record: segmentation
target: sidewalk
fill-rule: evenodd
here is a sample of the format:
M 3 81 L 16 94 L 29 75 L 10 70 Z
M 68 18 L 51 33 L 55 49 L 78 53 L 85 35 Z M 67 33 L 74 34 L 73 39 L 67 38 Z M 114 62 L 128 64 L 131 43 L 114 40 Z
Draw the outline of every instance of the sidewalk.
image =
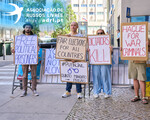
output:
M 30 89 L 28 89 L 28 95 L 25 97 L 21 97 L 19 96 L 22 91 L 18 88 L 17 88 L 12 96 L 11 91 L 11 85 L 0 85 L 0 96 L 1 94 L 0 101 L 0 120 L 65 120 L 67 116 L 70 112 L 76 102 L 77 98 L 76 95 L 75 90 L 71 91 L 73 92 L 72 96 L 66 99 L 65 98 L 61 98 L 61 96 L 65 90 L 65 85 L 44 84 L 43 84 L 39 84 L 38 87 L 38 91 L 40 96 L 36 97 L 32 95 L 32 93 Z
M 3 56 L 0 56 L 0 67 L 3 66 L 11 64 L 13 64 L 13 55 L 6 55 L 5 58 L 5 60 L 3 60 Z
M 112 97 L 105 100 L 103 96 L 99 96 L 101 97 L 97 99 L 93 99 L 92 96 L 90 99 L 86 99 L 86 101 L 77 101 L 69 115 L 66 120 L 150 120 L 150 102 L 149 100 L 149 104 L 145 105 L 141 103 L 141 101 L 136 102 L 134 103 L 129 101 L 134 97 L 134 90 L 133 90 L 129 87 L 125 88 L 119 87 L 113 87 L 112 92 Z

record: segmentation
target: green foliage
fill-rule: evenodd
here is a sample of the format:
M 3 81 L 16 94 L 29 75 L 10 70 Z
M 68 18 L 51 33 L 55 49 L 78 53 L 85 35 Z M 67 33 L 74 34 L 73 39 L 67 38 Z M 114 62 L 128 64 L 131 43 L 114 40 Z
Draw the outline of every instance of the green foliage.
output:
M 72 9 L 71 5 L 68 5 L 66 9 L 67 10 L 64 10 L 63 17 L 64 15 L 63 19 L 63 23 L 60 22 L 59 24 L 54 24 L 56 30 L 52 33 L 51 37 L 55 38 L 59 35 L 64 35 L 69 33 L 70 31 L 70 26 L 71 22 L 76 22 L 76 16 L 73 10 Z M 53 0 L 54 4 L 53 7 L 55 7 L 59 4 L 64 9 L 64 6 L 61 5 L 63 5 L 61 1 L 59 0 Z
M 39 26 L 40 22 L 41 24 L 41 21 L 44 17 L 39 18 L 41 17 L 35 17 L 31 18 L 33 17 L 28 17 L 29 14 L 33 14 L 38 12 L 31 11 L 33 12 L 28 12 L 26 11 L 30 9 L 28 8 L 44 8 L 45 3 L 46 5 L 46 0 L 33 0 L 35 1 L 31 0 L 23 0 L 24 2 L 23 7 L 24 7 L 23 11 L 23 15 L 25 19 L 25 21 L 28 20 L 32 25 L 33 23 L 33 31 L 35 35 L 36 33 L 39 37 L 39 31 L 40 33 Z M 44 14 L 44 12 L 40 13 L 43 14 Z

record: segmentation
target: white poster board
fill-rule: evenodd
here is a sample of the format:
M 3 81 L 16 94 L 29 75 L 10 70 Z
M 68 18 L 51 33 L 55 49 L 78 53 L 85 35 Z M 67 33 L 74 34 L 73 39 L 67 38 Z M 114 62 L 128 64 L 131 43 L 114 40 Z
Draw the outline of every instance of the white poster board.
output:
M 121 58 L 124 60 L 147 60 L 148 56 L 148 51 L 147 53 L 148 49 L 146 43 L 148 40 L 148 23 L 146 22 L 141 22 L 137 23 L 122 23 L 121 28 L 121 48 L 122 46 Z
M 56 52 L 56 57 L 57 59 L 61 59 L 76 60 L 85 61 L 86 57 L 86 50 L 87 38 L 83 37 L 73 37 L 63 36 L 59 36 L 57 37 Z
M 77 62 L 73 63 L 68 61 L 60 61 L 60 77 L 61 81 L 65 82 L 78 83 L 82 83 L 87 84 L 88 82 L 88 63 L 86 62 Z
M 20 36 L 15 36 L 15 64 L 24 65 L 37 64 L 38 62 L 38 57 L 37 46 L 38 48 L 37 36 L 35 35 L 18 35 Z
M 49 48 L 51 49 L 46 49 L 45 52 L 45 75 L 56 75 L 60 74 L 59 61 L 59 59 L 55 59 L 55 52 L 56 52 L 55 48 Z
M 110 43 L 110 39 L 109 35 L 98 35 L 96 36 L 88 36 L 89 50 L 90 48 L 89 54 L 90 64 L 100 64 L 98 65 L 103 64 L 110 64 L 112 63 L 111 56 Z

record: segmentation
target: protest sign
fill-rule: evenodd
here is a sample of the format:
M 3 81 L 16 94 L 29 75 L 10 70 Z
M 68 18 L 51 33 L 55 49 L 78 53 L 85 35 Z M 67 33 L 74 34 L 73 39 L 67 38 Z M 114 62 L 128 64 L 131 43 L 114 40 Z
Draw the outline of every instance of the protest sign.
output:
M 148 46 L 146 44 L 148 40 L 148 23 L 146 22 L 140 22 L 138 23 L 122 23 L 121 26 L 121 45 L 122 49 L 121 54 L 121 59 L 124 60 L 147 60 L 148 58 Z
M 59 59 L 55 59 L 55 48 L 49 48 L 51 49 L 46 49 L 45 52 L 45 75 L 53 75 L 60 74 L 59 63 Z
M 78 83 L 86 83 L 84 84 L 88 83 L 88 66 L 87 62 L 77 62 L 73 63 L 68 61 L 60 61 L 60 75 L 61 81 L 65 82 Z
M 63 36 L 59 36 L 57 37 L 56 52 L 56 58 L 59 59 L 77 60 L 85 61 L 86 57 L 86 49 L 87 39 L 83 37 L 73 37 Z
M 15 64 L 26 65 L 33 64 L 37 64 L 38 62 L 38 58 L 37 45 L 38 47 L 37 36 L 35 35 L 27 35 L 29 36 L 23 35 L 19 35 L 21 36 L 15 36 Z
M 109 35 L 99 35 L 95 36 L 88 36 L 89 50 L 90 48 L 89 54 L 90 64 L 100 64 L 98 65 L 103 64 L 111 64 L 111 60 L 112 62 L 111 57 L 110 43 L 110 39 Z

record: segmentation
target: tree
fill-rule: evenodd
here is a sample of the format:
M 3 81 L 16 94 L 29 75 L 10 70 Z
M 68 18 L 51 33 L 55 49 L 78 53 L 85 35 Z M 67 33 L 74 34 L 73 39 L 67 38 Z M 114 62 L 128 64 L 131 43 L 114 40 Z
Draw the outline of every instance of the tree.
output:
M 45 16 L 41 17 L 33 17 L 29 16 L 37 13 L 39 14 L 40 13 L 33 10 L 33 9 L 39 8 L 43 8 L 44 9 L 45 4 L 46 6 L 46 0 L 33 0 L 35 1 L 31 0 L 23 0 L 24 2 L 23 7 L 24 7 L 23 11 L 23 15 L 26 22 L 27 19 L 32 25 L 33 23 L 33 30 L 34 34 L 37 34 L 39 36 L 40 29 L 39 31 L 39 25 L 44 17 Z M 44 15 L 46 13 L 44 12 L 39 12 Z M 31 7 L 32 9 L 32 10 L 30 9 Z
M 59 35 L 61 35 L 68 34 L 70 31 L 70 26 L 71 22 L 76 22 L 76 16 L 73 10 L 72 9 L 71 5 L 68 5 L 64 13 L 64 22 L 59 24 L 55 25 L 55 29 L 57 29 L 52 33 L 51 37 L 55 38 Z

